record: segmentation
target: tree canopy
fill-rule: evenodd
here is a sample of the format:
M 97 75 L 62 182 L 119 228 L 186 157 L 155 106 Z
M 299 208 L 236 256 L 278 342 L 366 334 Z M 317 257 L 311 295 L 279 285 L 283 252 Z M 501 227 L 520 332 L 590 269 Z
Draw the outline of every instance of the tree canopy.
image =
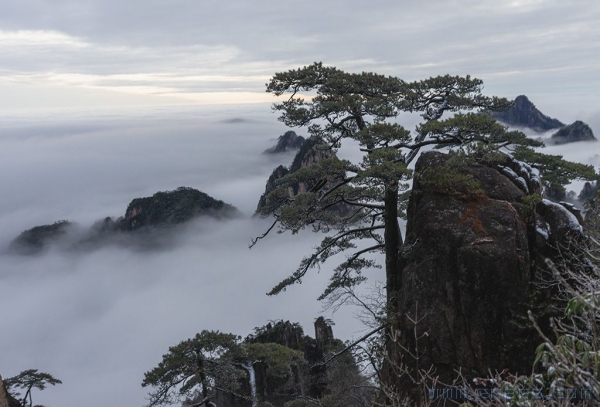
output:
M 298 268 L 268 293 L 273 296 L 302 281 L 309 269 L 318 268 L 333 256 L 345 253 L 345 259 L 337 264 L 320 299 L 331 298 L 343 301 L 356 285 L 366 280 L 365 270 L 384 266 L 386 298 L 383 323 L 386 327 L 386 342 L 393 340 L 398 312 L 398 294 L 401 290 L 402 274 L 402 253 L 411 247 L 405 247 L 398 221 L 403 214 L 412 176 L 411 165 L 423 149 L 441 149 L 461 153 L 454 156 L 460 159 L 489 163 L 509 155 L 537 166 L 548 187 L 562 187 L 575 179 L 596 179 L 596 174 L 592 167 L 567 162 L 559 156 L 548 156 L 538 153 L 534 148 L 543 146 L 543 142 L 526 137 L 521 131 L 512 131 L 495 121 L 488 113 L 507 109 L 512 104 L 507 99 L 482 95 L 483 83 L 477 78 L 446 75 L 410 82 L 394 77 L 367 72 L 350 73 L 319 63 L 275 74 L 266 86 L 266 91 L 280 98 L 273 106 L 274 111 L 280 113 L 279 120 L 289 127 L 306 127 L 311 137 L 322 142 L 322 148 L 330 151 L 319 160 L 279 179 L 278 188 L 269 194 L 261 211 L 262 217 L 274 217 L 273 223 L 266 233 L 254 240 L 253 245 L 272 230 L 297 232 L 308 227 L 327 234 L 312 253 L 303 258 Z M 342 146 L 350 146 L 362 154 L 361 162 L 338 159 L 335 155 Z M 449 185 L 455 182 L 469 184 L 471 180 L 455 171 L 433 176 Z M 410 130 L 401 124 L 402 117 L 420 115 L 422 121 Z M 294 195 L 288 191 L 301 181 L 310 186 L 306 192 Z M 469 200 L 477 197 L 477 186 L 473 184 L 472 193 L 456 198 Z M 354 209 L 350 211 L 332 211 L 340 203 Z M 378 264 L 373 253 L 384 254 L 384 264 Z
M 541 146 L 541 142 L 528 138 L 521 132 L 508 130 L 483 112 L 507 109 L 512 104 L 507 99 L 482 95 L 483 82 L 477 78 L 445 75 L 408 83 L 396 77 L 369 73 L 349 73 L 318 63 L 309 66 L 276 74 L 267 85 L 267 91 L 285 99 L 274 104 L 273 109 L 281 114 L 279 120 L 291 127 L 306 127 L 311 136 L 323 140 L 332 152 L 336 152 L 344 142 L 351 142 L 364 154 L 361 162 L 356 163 L 331 157 L 284 177 L 279 182 L 280 188 L 269 195 L 269 204 L 262 209 L 262 216 L 274 216 L 280 232 L 288 230 L 294 232 L 309 226 L 315 231 L 336 232 L 325 237 L 315 252 L 304 258 L 295 272 L 272 289 L 268 294 L 276 294 L 301 281 L 309 269 L 319 266 L 332 256 L 342 252 L 348 253 L 346 259 L 335 268 L 330 283 L 320 298 L 325 298 L 339 288 L 350 287 L 365 280 L 361 270 L 380 266 L 367 255 L 376 252 L 385 253 L 385 265 L 389 290 L 399 282 L 398 253 L 403 242 L 398 221 L 412 174 L 410 166 L 422 148 L 468 149 L 470 145 L 478 144 L 478 150 L 489 152 L 516 146 L 530 147 Z M 312 188 L 306 193 L 290 197 L 286 189 L 301 179 L 310 181 Z M 420 114 L 423 121 L 410 131 L 399 123 L 400 114 Z M 341 203 L 356 209 L 342 216 L 329 209 Z M 359 244 L 361 240 L 372 241 L 371 245 Z
M 303 363 L 302 353 L 275 343 L 246 343 L 241 341 L 241 337 L 217 331 L 204 330 L 193 338 L 181 342 L 177 345 L 169 348 L 169 352 L 164 355 L 158 366 L 146 373 L 141 386 L 152 386 L 148 406 L 170 405 L 188 400 L 194 400 L 194 406 L 211 406 L 217 390 L 251 401 L 253 406 L 258 404 L 258 396 L 256 391 L 255 364 L 262 363 L 266 365 L 268 374 L 277 377 L 290 377 L 292 373 L 292 366 Z M 243 394 L 239 380 L 247 374 L 249 375 L 250 395 Z
M 55 386 L 57 384 L 61 384 L 62 381 L 45 372 L 39 372 L 38 369 L 28 369 L 13 377 L 8 378 L 3 382 L 11 395 L 19 400 L 22 406 L 26 406 L 33 407 L 32 394 L 32 389 L 44 390 L 49 385 Z M 26 391 L 22 396 L 16 389 L 20 389 Z

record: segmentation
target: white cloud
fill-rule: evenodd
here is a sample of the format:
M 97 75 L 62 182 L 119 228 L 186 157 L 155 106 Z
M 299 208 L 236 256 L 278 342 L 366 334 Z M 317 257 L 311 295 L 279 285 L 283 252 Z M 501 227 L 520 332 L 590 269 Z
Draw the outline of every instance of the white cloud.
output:
M 6 48 L 37 47 L 48 47 L 75 48 L 75 49 L 87 47 L 89 44 L 77 38 L 58 31 L 30 30 L 18 30 L 14 31 L 0 30 L 0 47 L 6 52 Z

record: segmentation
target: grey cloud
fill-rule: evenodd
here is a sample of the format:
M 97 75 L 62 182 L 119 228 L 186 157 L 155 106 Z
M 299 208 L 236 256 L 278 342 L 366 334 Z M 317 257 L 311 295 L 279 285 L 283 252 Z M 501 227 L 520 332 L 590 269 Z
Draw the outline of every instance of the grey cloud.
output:
M 565 91 L 570 87 L 596 83 L 598 79 L 593 76 L 600 33 L 595 23 L 600 7 L 596 2 L 581 0 L 567 3 L 554 0 L 539 1 L 485 2 L 463 0 L 459 1 L 409 2 L 393 3 L 381 1 L 367 3 L 355 1 L 252 2 L 182 1 L 173 2 L 59 1 L 51 4 L 29 1 L 9 2 L 0 20 L 9 29 L 52 30 L 64 32 L 90 44 L 89 48 L 75 52 L 17 55 L 7 60 L 13 70 L 54 70 L 90 74 L 165 72 L 184 77 L 192 72 L 207 74 L 270 76 L 273 72 L 320 60 L 348 69 L 374 70 L 411 79 L 446 73 L 478 75 L 510 94 L 539 92 L 541 87 L 559 81 L 565 84 L 557 91 Z M 263 81 L 253 80 L 234 83 L 216 83 L 215 88 L 262 91 Z M 172 83 L 154 79 L 143 84 L 172 87 L 181 92 L 213 90 L 190 83 Z M 219 58 L 219 49 L 228 50 L 223 58 Z M 121 83 L 105 78 L 113 86 Z

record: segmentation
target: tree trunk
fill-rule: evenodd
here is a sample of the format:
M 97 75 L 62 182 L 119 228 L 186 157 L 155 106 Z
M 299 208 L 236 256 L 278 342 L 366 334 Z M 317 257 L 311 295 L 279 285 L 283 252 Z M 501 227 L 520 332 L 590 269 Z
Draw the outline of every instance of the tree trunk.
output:
M 394 180 L 390 184 L 385 192 L 384 203 L 384 227 L 386 287 L 386 293 L 387 297 L 386 304 L 387 321 L 388 325 L 386 331 L 385 342 L 388 356 L 383 365 L 383 385 L 390 391 L 395 392 L 398 384 L 396 373 L 394 366 L 398 360 L 399 356 L 398 348 L 395 342 L 398 325 L 399 301 L 399 296 L 402 278 L 402 273 L 400 259 L 400 251 L 402 244 L 402 237 L 398 222 L 398 182 Z M 384 400 L 379 400 L 384 401 L 388 396 L 382 394 Z
M 206 406 L 210 406 L 210 402 L 208 392 L 208 387 L 207 378 L 204 369 L 204 361 L 202 356 L 198 356 L 198 369 L 200 377 L 201 384 L 202 386 L 202 395 L 204 402 L 203 402 Z
M 398 301 L 397 296 L 400 288 L 401 280 L 401 274 L 399 258 L 400 249 L 402 245 L 402 239 L 398 221 L 398 181 L 393 181 L 386 191 L 384 199 L 384 222 L 385 260 L 386 283 L 387 305 L 388 318 L 393 318 L 397 309 Z

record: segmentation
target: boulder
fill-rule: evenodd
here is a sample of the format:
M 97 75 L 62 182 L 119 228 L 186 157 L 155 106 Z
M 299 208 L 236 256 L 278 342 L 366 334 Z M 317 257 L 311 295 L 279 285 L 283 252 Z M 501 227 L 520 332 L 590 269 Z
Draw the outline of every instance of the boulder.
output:
M 491 116 L 500 121 L 508 125 L 522 127 L 527 127 L 539 132 L 546 131 L 563 127 L 565 125 L 557 119 L 551 118 L 541 113 L 529 99 L 525 95 L 521 95 L 516 98 L 512 107 L 502 112 L 495 112 L 491 113 Z
M 8 394 L 6 391 L 4 384 L 1 377 L 0 378 L 0 407 L 9 407 Z
M 577 121 L 561 129 L 552 135 L 551 142 L 555 144 L 563 144 L 575 142 L 586 141 L 597 141 L 590 127 L 585 123 L 581 121 Z

